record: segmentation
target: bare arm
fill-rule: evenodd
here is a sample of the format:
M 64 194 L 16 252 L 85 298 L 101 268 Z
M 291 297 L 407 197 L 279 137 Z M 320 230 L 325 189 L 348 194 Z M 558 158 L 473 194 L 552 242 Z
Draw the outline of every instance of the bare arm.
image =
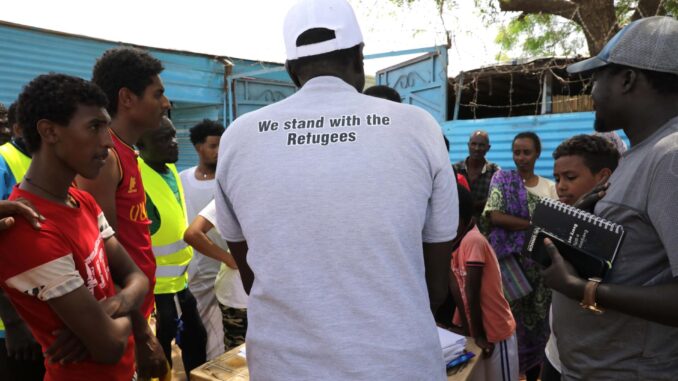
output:
M 484 357 L 490 356 L 494 348 L 493 343 L 488 343 L 482 319 L 481 296 L 481 292 L 483 268 L 481 265 L 467 264 L 467 277 L 466 292 L 473 337 L 475 338 L 476 344 L 482 348 Z
M 517 217 L 498 211 L 491 211 L 487 214 L 489 222 L 493 226 L 503 228 L 510 231 L 516 231 L 527 230 L 530 226 L 530 221 L 522 218 Z
M 147 278 L 136 265 L 123 247 L 114 236 L 106 240 L 106 251 L 109 258 L 109 264 L 114 281 L 123 289 L 114 297 L 109 299 L 105 304 L 106 311 L 112 316 L 128 315 L 131 320 L 133 334 L 135 338 L 138 372 L 141 377 L 162 377 L 167 371 L 167 361 L 158 340 L 152 331 L 147 321 L 139 309 L 149 288 L 149 282 Z
M 602 283 L 598 286 L 596 294 L 596 301 L 602 308 L 613 310 L 653 322 L 670 326 L 678 327 L 678 305 L 675 301 L 675 295 L 678 295 L 678 279 L 673 279 L 672 281 L 661 285 L 651 286 L 631 286 Z M 583 300 L 584 289 L 587 281 L 578 276 L 572 266 L 563 259 L 554 245 L 549 241 L 545 241 L 546 248 L 552 260 L 552 265 L 543 271 L 545 284 L 550 287 L 577 301 Z
M 246 240 L 241 242 L 227 242 L 227 243 L 235 261 L 239 270 L 245 291 L 249 295 L 254 279 L 254 275 L 251 269 L 247 263 L 246 259 L 248 248 Z
M 75 290 L 63 296 L 46 301 L 68 328 L 75 334 L 85 347 L 93 360 L 100 363 L 111 364 L 117 363 L 124 353 L 131 330 L 131 323 L 129 317 L 112 318 L 108 316 L 102 307 L 83 285 Z
M 482 319 L 482 314 L 480 301 L 481 283 L 483 270 L 483 266 L 471 265 L 467 265 L 467 280 L 465 292 L 466 292 L 468 307 L 469 305 L 470 324 L 472 328 L 472 335 L 475 337 L 484 337 L 485 335 Z
M 16 216 L 19 216 L 26 219 L 35 230 L 40 230 L 40 222 L 44 221 L 44 217 L 36 210 L 30 202 L 24 199 L 19 199 L 15 201 L 4 200 L 0 201 L 0 231 L 11 228 L 14 224 Z
M 138 310 L 148 289 L 148 280 L 133 262 L 124 249 L 113 236 L 106 240 L 105 247 L 109 265 L 114 282 L 121 288 L 115 296 L 104 299 L 100 303 L 107 315 L 115 318 L 134 315 L 138 318 L 141 314 Z M 57 333 L 57 338 L 47 350 L 45 354 L 49 357 L 51 362 L 59 362 L 66 363 L 82 361 L 88 354 L 87 348 L 70 330 L 62 330 Z
M 469 327 L 469 323 L 467 318 L 463 301 L 461 294 L 460 287 L 455 276 L 450 269 L 449 278 L 449 287 L 452 297 L 454 308 L 458 311 L 461 321 L 461 327 L 453 326 L 452 331 L 465 336 L 470 336 Z
M 122 177 L 119 166 L 117 157 L 113 150 L 109 148 L 109 154 L 102 169 L 99 174 L 95 179 L 86 179 L 80 176 L 76 176 L 76 182 L 79 188 L 89 192 L 94 198 L 103 211 L 108 222 L 113 229 L 117 231 L 116 202 L 116 191 L 119 183 Z
M 438 309 L 444 302 L 448 294 L 450 265 L 451 259 L 451 255 L 454 249 L 454 241 L 437 243 L 423 243 L 424 262 L 425 268 L 425 274 L 429 295 L 431 311 L 435 314 Z
M 106 240 L 105 244 L 105 248 L 111 273 L 114 281 L 121 289 L 116 296 L 109 298 L 109 303 L 107 303 L 107 310 L 110 316 L 115 317 L 124 316 L 138 311 L 149 288 L 149 281 L 133 261 L 124 248 L 117 240 L 114 235 Z
M 77 176 L 76 180 L 78 187 L 90 193 L 95 199 L 103 211 L 108 222 L 113 229 L 117 230 L 116 199 L 116 190 L 122 178 L 122 173 L 119 167 L 118 158 L 113 150 L 109 148 L 109 153 L 104 166 L 96 179 L 90 180 Z M 166 371 L 166 359 L 158 341 L 142 313 L 137 309 L 131 312 L 129 316 L 132 322 L 136 351 L 138 370 L 139 375 L 145 377 L 159 377 L 164 375 Z
M 206 234 L 215 226 L 202 216 L 198 215 L 190 225 L 184 234 L 184 241 L 201 253 L 218 261 L 222 262 L 232 269 L 239 269 L 233 257 L 230 253 L 214 243 Z

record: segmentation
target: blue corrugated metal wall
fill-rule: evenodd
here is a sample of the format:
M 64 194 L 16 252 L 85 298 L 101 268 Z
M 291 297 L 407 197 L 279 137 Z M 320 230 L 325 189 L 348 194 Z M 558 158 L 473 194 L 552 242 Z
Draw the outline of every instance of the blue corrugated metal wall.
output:
M 267 73 L 255 75 L 256 78 L 291 83 L 291 80 L 286 71 L 283 64 L 266 62 L 237 58 L 229 57 L 229 59 L 233 64 L 232 75 L 244 74 L 249 72 L 253 72 L 268 69 L 278 69 L 278 70 Z
M 37 75 L 49 72 L 60 72 L 85 78 L 90 78 L 92 69 L 96 59 L 106 50 L 120 44 L 81 37 L 66 35 L 0 24 L 0 98 L 1 102 L 12 102 L 24 85 Z M 224 64 L 216 57 L 187 53 L 148 49 L 153 55 L 161 60 L 166 68 L 161 76 L 167 88 L 167 95 L 172 101 L 219 105 L 223 104 L 224 72 Z
M 106 49 L 123 44 L 11 25 L 0 24 L 0 102 L 8 104 L 15 100 L 24 85 L 37 75 L 49 72 L 59 72 L 91 79 L 92 68 L 96 60 Z M 204 118 L 217 119 L 223 123 L 225 94 L 224 89 L 225 65 L 221 58 L 189 53 L 168 51 L 149 48 L 150 53 L 162 61 L 165 69 L 161 75 L 166 88 L 166 94 L 173 104 L 172 118 L 178 130 L 178 138 L 180 145 L 180 160 L 177 166 L 181 169 L 197 164 L 197 159 L 194 150 L 188 139 L 188 128 Z
M 404 62 L 377 72 L 376 83 L 380 85 L 386 85 L 398 91 L 404 103 L 418 106 L 430 112 L 440 124 L 447 119 L 447 47 L 438 47 L 436 51 Z
M 228 78 L 230 82 L 229 102 L 233 108 L 229 110 L 228 120 L 234 119 L 244 114 L 274 103 L 295 93 L 297 89 L 292 82 L 282 64 L 278 64 L 240 59 L 231 59 L 234 65 L 232 73 Z
M 511 142 L 517 133 L 525 131 L 535 131 L 539 136 L 542 143 L 542 154 L 536 164 L 535 172 L 541 176 L 553 178 L 553 163 L 552 152 L 562 141 L 574 135 L 593 133 L 594 112 L 584 112 L 582 113 L 552 114 L 548 115 L 482 119 L 449 121 L 442 124 L 443 131 L 450 142 L 450 159 L 452 163 L 465 159 L 468 154 L 467 142 L 471 133 L 477 130 L 484 130 L 490 134 L 491 148 L 486 157 L 490 161 L 494 162 L 506 169 L 514 169 L 515 165 L 512 158 Z M 619 131 L 620 135 L 625 139 L 623 132 Z

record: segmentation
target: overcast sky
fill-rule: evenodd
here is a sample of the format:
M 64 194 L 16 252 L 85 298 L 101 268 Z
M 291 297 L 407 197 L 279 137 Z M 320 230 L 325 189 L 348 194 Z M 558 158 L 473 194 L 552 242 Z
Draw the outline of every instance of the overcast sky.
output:
M 282 39 L 282 23 L 286 11 L 295 0 L 193 0 L 189 1 L 129 0 L 1 0 L 0 20 L 48 29 L 140 45 L 284 63 L 284 45 Z M 437 14 L 432 0 L 420 0 L 413 8 L 398 8 L 387 0 L 348 0 L 354 7 L 363 31 L 366 54 L 425 47 L 446 43 L 443 25 Z M 449 52 L 451 74 L 493 63 L 498 50 L 493 41 L 497 31 L 483 26 L 471 0 L 461 0 L 457 10 L 446 12 L 445 24 L 453 34 L 453 45 Z M 400 57 L 396 59 L 373 60 L 366 63 L 367 74 L 412 57 Z

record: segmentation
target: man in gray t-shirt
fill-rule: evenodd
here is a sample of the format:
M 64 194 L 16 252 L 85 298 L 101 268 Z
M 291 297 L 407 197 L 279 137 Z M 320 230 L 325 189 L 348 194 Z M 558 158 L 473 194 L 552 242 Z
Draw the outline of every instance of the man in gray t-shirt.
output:
M 303 0 L 292 8 L 284 21 L 288 73 L 301 90 L 289 98 L 238 118 L 225 132 L 220 146 L 216 195 L 218 227 L 237 262 L 248 296 L 247 359 L 252 380 L 445 380 L 442 353 L 432 313 L 447 295 L 450 258 L 457 227 L 458 207 L 455 181 L 438 123 L 422 109 L 360 94 L 364 83 L 362 36 L 352 9 L 345 0 Z
M 610 271 L 602 281 L 581 279 L 563 260 L 552 245 L 547 245 L 555 263 L 544 272 L 545 283 L 557 291 L 553 297 L 553 329 L 557 338 L 564 380 L 678 380 L 678 201 L 678 66 L 678 21 L 668 17 L 650 17 L 630 24 L 619 32 L 596 57 L 570 66 L 569 72 L 593 71 L 594 84 L 592 94 L 596 110 L 595 129 L 601 132 L 623 129 L 631 143 L 631 149 L 624 154 L 617 169 L 612 176 L 606 194 L 595 206 L 595 214 L 625 226 L 626 237 Z

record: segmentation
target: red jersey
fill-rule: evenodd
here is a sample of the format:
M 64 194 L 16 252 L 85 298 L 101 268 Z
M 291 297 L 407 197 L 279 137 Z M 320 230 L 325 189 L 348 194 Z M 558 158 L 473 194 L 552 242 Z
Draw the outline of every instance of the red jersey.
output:
M 8 199 L 12 200 L 22 197 L 30 201 L 46 218 L 40 231 L 34 230 L 24 218 L 17 218 L 13 227 L 0 233 L 0 284 L 44 351 L 56 340 L 52 332 L 65 328 L 64 323 L 45 301 L 63 296 L 84 285 L 98 301 L 116 294 L 104 249 L 104 240 L 114 234 L 93 197 L 86 192 L 71 188 L 68 193 L 79 203 L 78 209 L 52 202 L 20 189 L 16 186 Z M 95 374 L 97 381 L 129 381 L 134 373 L 134 342 L 130 335 L 123 358 L 116 364 L 108 365 L 86 360 L 76 364 L 51 364 L 45 359 L 46 381 L 69 380 L 91 380 Z
M 140 269 L 149 279 L 149 292 L 146 296 L 140 310 L 147 319 L 153 310 L 156 263 L 152 248 L 151 237 L 149 229 L 151 222 L 148 218 L 146 210 L 146 200 L 144 188 L 137 160 L 137 154 L 135 150 L 120 139 L 112 130 L 111 133 L 114 147 L 122 177 L 116 191 L 116 208 L 117 226 L 116 237 Z

